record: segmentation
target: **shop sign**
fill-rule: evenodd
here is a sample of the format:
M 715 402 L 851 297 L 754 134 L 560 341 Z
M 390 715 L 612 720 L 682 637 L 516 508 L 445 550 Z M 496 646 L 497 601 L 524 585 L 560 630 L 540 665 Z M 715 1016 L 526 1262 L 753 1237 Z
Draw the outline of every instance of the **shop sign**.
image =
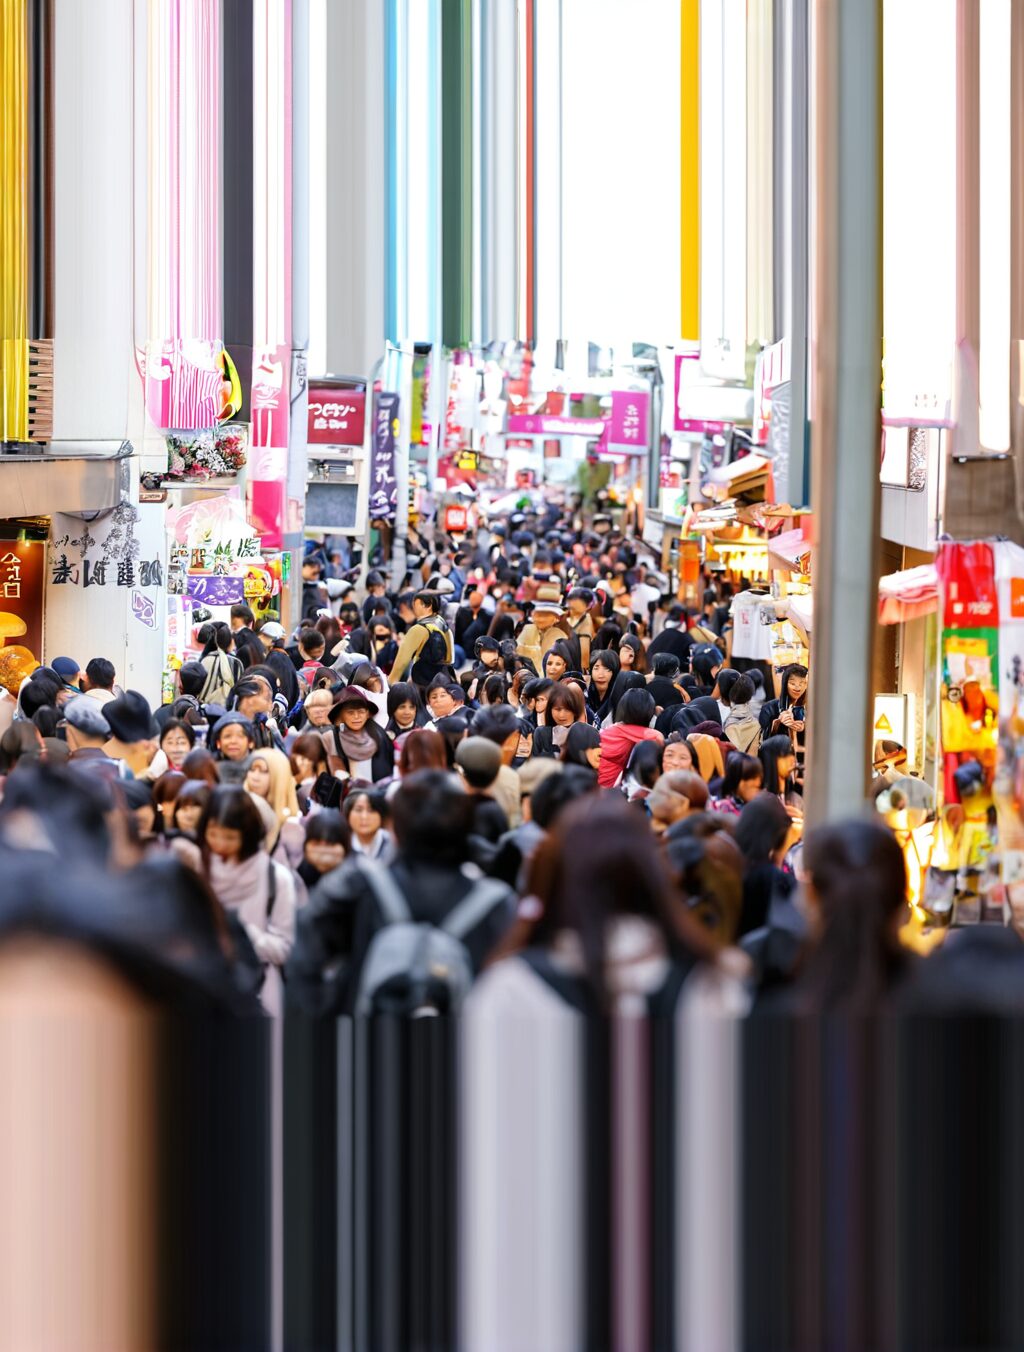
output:
M 649 438 L 650 395 L 648 391 L 613 391 L 609 435 L 609 444 L 618 448 L 627 448 L 642 452 L 647 450 Z
M 49 581 L 52 586 L 139 588 L 162 588 L 164 584 L 163 564 L 161 558 L 141 559 L 141 546 L 135 534 L 140 515 L 135 507 L 125 504 L 115 509 L 99 520 L 87 522 L 75 517 L 56 515 L 52 518 L 49 560 Z
M 468 472 L 474 472 L 478 470 L 479 466 L 479 457 L 478 453 L 470 450 L 464 450 L 459 453 L 456 461 L 458 469 Z
M 457 452 L 465 446 L 470 438 L 470 433 L 476 422 L 476 399 L 477 395 L 476 372 L 468 353 L 455 352 L 450 363 L 444 430 L 444 448 L 450 452 Z
M 541 414 L 526 415 L 522 414 L 510 414 L 507 420 L 507 435 L 521 437 L 542 437 L 557 438 L 575 436 L 590 438 L 600 438 L 606 430 L 606 420 L 602 418 L 569 417 Z
M 315 445 L 362 446 L 364 439 L 366 404 L 366 393 L 361 391 L 340 390 L 335 387 L 314 385 L 309 387 L 308 418 L 308 444 Z
M 42 624 L 45 553 L 46 545 L 42 542 L 16 542 L 0 541 L 0 644 L 6 636 L 39 656 L 42 651 Z M 24 633 L 15 634 L 14 629 L 20 629 L 24 625 Z M 15 625 L 12 620 L 21 622 Z
M 444 526 L 446 533 L 453 534 L 459 534 L 466 532 L 468 521 L 468 509 L 462 506 L 450 506 L 445 509 Z
M 893 740 L 906 749 L 908 732 L 908 696 L 901 694 L 881 694 L 874 697 L 873 740 Z
M 370 482 L 369 488 L 368 515 L 374 519 L 394 519 L 398 495 L 398 483 L 395 466 L 398 425 L 399 394 L 392 392 L 380 391 L 375 393 L 371 439 Z

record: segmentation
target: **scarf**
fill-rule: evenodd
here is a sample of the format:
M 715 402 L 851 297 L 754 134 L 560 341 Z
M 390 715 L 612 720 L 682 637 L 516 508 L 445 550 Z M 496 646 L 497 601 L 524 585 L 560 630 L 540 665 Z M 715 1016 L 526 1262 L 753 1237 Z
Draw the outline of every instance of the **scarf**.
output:
M 256 897 L 266 895 L 269 864 L 267 853 L 261 848 L 252 857 L 239 863 L 230 863 L 211 853 L 209 857 L 209 879 L 212 890 L 222 905 L 230 909 L 239 909 Z
M 378 751 L 378 745 L 367 724 L 361 732 L 354 732 L 341 725 L 335 726 L 335 743 L 340 746 L 343 754 L 349 763 L 371 761 Z

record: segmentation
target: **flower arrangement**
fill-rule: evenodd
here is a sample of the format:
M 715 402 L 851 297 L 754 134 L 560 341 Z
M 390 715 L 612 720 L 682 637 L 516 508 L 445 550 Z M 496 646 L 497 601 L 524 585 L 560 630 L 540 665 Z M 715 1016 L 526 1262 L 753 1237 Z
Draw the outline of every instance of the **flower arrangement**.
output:
M 167 478 L 181 480 L 208 480 L 213 478 L 233 476 L 247 463 L 247 428 L 239 424 L 227 424 L 214 429 L 185 434 L 168 434 L 166 440 L 168 459 Z

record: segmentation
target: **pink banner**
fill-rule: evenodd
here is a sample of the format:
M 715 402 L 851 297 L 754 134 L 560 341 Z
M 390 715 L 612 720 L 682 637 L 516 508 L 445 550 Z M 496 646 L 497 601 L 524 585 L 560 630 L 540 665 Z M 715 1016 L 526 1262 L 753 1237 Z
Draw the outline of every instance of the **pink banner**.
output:
M 604 433 L 607 421 L 602 418 L 575 418 L 541 414 L 535 415 L 509 414 L 507 421 L 507 434 L 511 436 L 559 438 L 569 436 L 580 436 L 588 438 L 600 437 Z
M 289 402 L 288 375 L 290 364 L 290 351 L 286 345 L 255 350 L 253 356 L 252 391 L 252 446 L 257 447 L 270 447 L 287 448 L 289 441 Z
M 647 451 L 649 440 L 650 394 L 646 391 L 613 391 L 609 440 L 610 446 L 640 451 Z

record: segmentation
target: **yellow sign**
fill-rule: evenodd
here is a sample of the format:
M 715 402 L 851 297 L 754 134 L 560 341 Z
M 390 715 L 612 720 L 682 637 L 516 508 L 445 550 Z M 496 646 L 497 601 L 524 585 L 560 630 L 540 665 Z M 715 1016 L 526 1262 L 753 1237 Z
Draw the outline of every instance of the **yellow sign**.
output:
M 891 736 L 893 733 L 893 727 L 887 715 L 883 713 L 875 723 L 875 731 Z

